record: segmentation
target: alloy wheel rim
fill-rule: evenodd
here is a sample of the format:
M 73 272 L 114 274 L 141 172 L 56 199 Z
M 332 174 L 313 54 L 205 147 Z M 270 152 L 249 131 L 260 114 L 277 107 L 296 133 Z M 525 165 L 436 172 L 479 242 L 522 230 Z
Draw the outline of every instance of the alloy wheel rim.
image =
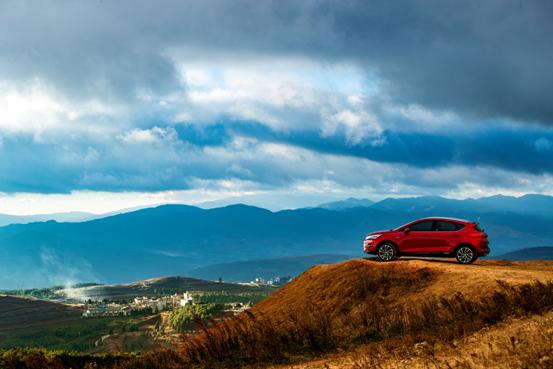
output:
M 387 244 L 384 245 L 379 248 L 379 256 L 381 260 L 383 260 L 387 261 L 392 259 L 394 255 L 394 250 L 392 246 Z
M 473 252 L 470 248 L 466 247 L 461 247 L 463 248 L 460 248 L 457 254 L 458 258 L 461 263 L 468 263 L 472 260 L 473 256 Z

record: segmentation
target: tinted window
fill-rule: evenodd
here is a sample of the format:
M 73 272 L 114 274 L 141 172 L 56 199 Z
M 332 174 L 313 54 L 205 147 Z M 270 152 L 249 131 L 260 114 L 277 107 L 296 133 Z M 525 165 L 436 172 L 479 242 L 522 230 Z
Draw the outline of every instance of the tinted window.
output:
M 480 232 L 483 232 L 483 229 L 479 227 L 478 223 L 474 228 L 476 230 Z
M 423 221 L 414 224 L 409 227 L 411 231 L 432 231 L 433 221 Z
M 437 221 L 436 224 L 436 230 L 439 231 L 450 231 L 450 232 L 459 230 L 461 228 L 458 228 L 456 223 L 449 222 L 445 221 Z

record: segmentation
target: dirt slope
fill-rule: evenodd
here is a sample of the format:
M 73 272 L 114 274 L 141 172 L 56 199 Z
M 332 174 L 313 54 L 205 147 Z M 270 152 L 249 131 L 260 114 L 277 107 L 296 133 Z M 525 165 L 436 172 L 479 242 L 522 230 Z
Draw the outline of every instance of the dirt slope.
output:
M 553 368 L 553 313 L 550 306 L 541 310 L 545 315 L 537 314 L 506 316 L 490 324 L 484 323 L 471 328 L 468 321 L 466 331 L 456 335 L 443 337 L 438 330 L 434 335 L 431 329 L 423 338 L 403 335 L 386 337 L 382 340 L 351 346 L 345 352 L 325 354 L 323 359 L 309 360 L 292 365 L 278 365 L 273 368 L 313 369 L 412 368 Z M 479 261 L 473 265 L 465 266 L 446 260 L 401 259 L 393 263 L 385 264 L 370 260 L 355 260 L 335 265 L 319 266 L 306 273 L 312 284 L 317 279 L 324 284 L 329 282 L 324 280 L 328 272 L 332 275 L 345 269 L 356 268 L 367 271 L 374 268 L 386 270 L 390 273 L 404 272 L 409 269 L 427 271 L 430 275 L 421 288 L 405 292 L 395 299 L 388 299 L 389 306 L 415 306 L 436 298 L 444 299 L 455 298 L 460 293 L 469 301 L 492 300 L 499 290 L 521 287 L 537 282 L 546 283 L 553 281 L 553 262 L 545 261 L 512 262 L 504 261 Z M 302 294 L 308 299 L 313 299 L 312 307 L 317 310 L 321 305 L 315 296 L 306 291 L 311 288 L 302 288 Z M 271 301 L 267 300 L 256 308 L 265 312 L 270 311 L 277 313 Z M 288 292 L 283 290 L 281 294 L 285 296 Z M 446 326 L 437 329 L 447 330 Z
M 520 319 L 508 319 L 503 322 L 483 329 L 460 339 L 449 342 L 438 341 L 431 343 L 425 341 L 413 344 L 396 350 L 383 348 L 382 343 L 367 344 L 345 353 L 328 355 L 322 359 L 311 360 L 291 365 L 275 365 L 270 369 L 359 369 L 363 368 L 394 369 L 460 368 L 488 368 L 499 369 L 522 368 L 553 368 L 553 356 L 551 356 L 553 344 L 553 312 L 542 315 L 536 315 Z
M 484 298 L 496 292 L 501 281 L 513 287 L 539 281 L 543 283 L 553 280 L 553 261 L 520 262 L 500 261 L 478 261 L 471 265 L 462 265 L 448 259 L 428 260 L 404 258 L 387 264 L 367 259 L 357 259 L 335 264 L 315 266 L 300 277 L 256 306 L 253 311 L 261 314 L 275 316 L 282 315 L 286 317 L 291 310 L 315 308 L 329 314 L 337 313 L 336 308 L 342 307 L 349 310 L 356 305 L 364 303 L 363 289 L 375 290 L 370 297 L 374 299 L 374 292 L 378 290 L 380 302 L 395 305 L 414 304 L 432 298 L 450 298 L 459 293 L 468 298 Z M 370 286 L 377 279 L 382 286 Z
M 31 328 L 47 328 L 48 326 L 64 324 L 66 322 L 79 319 L 82 314 L 82 310 L 73 306 L 46 301 L 8 296 L 0 296 L 0 333 L 15 330 L 19 330 Z

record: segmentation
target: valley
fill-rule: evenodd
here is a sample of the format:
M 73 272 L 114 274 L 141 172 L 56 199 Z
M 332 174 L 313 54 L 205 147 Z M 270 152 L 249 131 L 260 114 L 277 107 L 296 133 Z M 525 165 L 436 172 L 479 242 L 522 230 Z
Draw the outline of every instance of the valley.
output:
M 145 351 L 162 348 L 174 348 L 180 336 L 166 321 L 173 311 L 177 311 L 187 304 L 218 307 L 220 316 L 231 316 L 260 301 L 276 290 L 274 286 L 252 284 L 248 285 L 213 282 L 192 278 L 174 276 L 158 278 L 121 285 L 107 285 L 85 284 L 68 288 L 58 287 L 17 291 L 0 291 L 0 348 L 23 347 L 44 347 L 50 349 L 61 349 L 92 353 L 97 352 L 122 352 Z M 204 318 L 206 322 L 213 317 L 209 314 Z

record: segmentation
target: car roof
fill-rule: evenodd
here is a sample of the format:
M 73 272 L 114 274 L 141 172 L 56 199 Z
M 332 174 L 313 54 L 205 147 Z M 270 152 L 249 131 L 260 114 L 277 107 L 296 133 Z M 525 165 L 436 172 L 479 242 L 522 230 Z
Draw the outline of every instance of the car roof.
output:
M 475 223 L 475 222 L 463 219 L 458 218 L 446 217 L 425 217 L 427 218 L 422 218 L 414 221 L 412 222 L 416 222 L 426 220 L 440 220 L 456 222 L 467 223 Z

